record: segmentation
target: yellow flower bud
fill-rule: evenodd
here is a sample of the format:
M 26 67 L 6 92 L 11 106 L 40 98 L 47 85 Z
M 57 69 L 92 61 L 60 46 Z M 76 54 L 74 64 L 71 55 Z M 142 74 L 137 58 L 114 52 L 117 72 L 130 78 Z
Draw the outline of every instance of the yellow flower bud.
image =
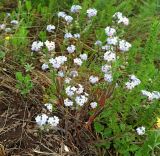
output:
M 6 36 L 5 39 L 6 40 L 10 40 L 10 36 Z

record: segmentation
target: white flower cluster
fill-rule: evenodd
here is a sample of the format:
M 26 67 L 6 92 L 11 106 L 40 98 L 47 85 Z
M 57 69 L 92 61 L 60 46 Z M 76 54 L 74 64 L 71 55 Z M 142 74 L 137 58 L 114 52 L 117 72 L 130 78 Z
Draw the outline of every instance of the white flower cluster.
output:
M 125 83 L 127 89 L 131 90 L 136 86 L 140 84 L 142 82 L 134 75 L 130 75 L 130 81 Z
M 112 28 L 108 26 L 108 27 L 105 28 L 106 35 L 110 37 L 114 35 L 115 35 L 116 31 L 116 29 Z
M 124 15 L 120 12 L 116 12 L 113 16 L 113 17 L 117 22 L 118 24 L 121 23 L 127 26 L 128 24 L 129 26 L 129 19 L 127 17 L 123 16 Z
M 37 124 L 41 127 L 48 124 L 49 125 L 52 127 L 56 127 L 59 123 L 59 118 L 57 116 L 49 117 L 45 114 L 43 112 L 43 114 L 36 116 L 35 120 Z
M 72 79 L 68 77 L 66 77 L 64 81 L 67 85 L 68 84 L 70 83 Z
M 64 38 L 67 39 L 73 39 L 71 38 L 79 39 L 80 38 L 80 34 L 78 33 L 72 35 L 71 33 L 67 32 L 66 34 L 65 32 Z
M 158 99 L 156 100 L 160 99 L 160 92 L 156 91 L 151 92 L 144 90 L 140 91 L 142 92 L 142 95 L 147 96 L 149 101 L 151 101 L 155 99 Z
M 130 47 L 131 49 L 131 44 L 128 42 L 124 40 L 120 40 L 119 43 L 119 49 L 123 52 L 129 51 Z
M 58 16 L 60 19 L 60 17 L 64 19 L 67 23 L 68 24 L 69 24 L 73 21 L 73 17 L 68 15 L 64 12 L 58 12 Z
M 55 28 L 55 26 L 53 25 L 47 25 L 46 31 L 47 30 L 49 32 L 54 32 Z
M 65 90 L 65 91 L 67 95 L 67 96 L 72 97 L 75 93 L 77 89 L 75 86 L 71 87 L 73 86 L 68 86 Z
M 112 62 L 116 60 L 116 54 L 112 51 L 108 50 L 110 51 L 107 51 L 104 55 L 104 60 L 109 61 L 107 62 Z
M 0 24 L 0 30 L 4 30 L 6 27 L 6 25 L 4 24 Z
M 48 111 L 49 110 L 51 113 L 53 108 L 53 107 L 51 103 L 47 103 L 43 105 L 47 106 L 46 107 Z
M 115 37 L 108 37 L 107 39 L 107 43 L 108 45 L 112 45 L 116 46 L 118 43 L 118 37 L 114 36 Z
M 145 127 L 143 126 L 136 128 L 136 131 L 138 135 L 144 135 L 145 133 Z
M 78 95 L 80 96 L 76 96 L 75 100 L 77 105 L 82 106 L 88 101 L 88 97 L 84 95 Z
M 88 18 L 89 18 L 93 17 L 97 15 L 97 10 L 95 8 L 91 8 L 87 10 L 87 14 Z
M 59 72 L 58 70 L 58 76 L 60 77 L 64 77 L 65 75 L 64 71 L 60 70 Z
M 10 23 L 14 25 L 18 25 L 20 23 L 16 20 L 12 20 Z
M 68 98 L 67 97 L 64 101 L 64 105 L 67 107 L 73 106 L 73 101 Z
M 101 47 L 102 45 L 102 41 L 98 40 L 95 42 L 95 46 L 96 45 Z
M 74 100 L 76 104 L 80 106 L 83 106 L 88 100 L 88 94 L 84 92 L 84 87 L 80 84 L 78 84 L 77 87 L 73 86 L 68 86 L 65 90 L 65 91 L 67 95 L 69 98 L 68 98 L 67 97 L 64 101 L 64 104 L 66 107 L 71 106 L 73 106 L 74 102 L 73 102 Z M 73 98 L 71 99 L 73 100 L 69 99 L 70 98 L 71 98 Z
M 43 43 L 46 45 L 46 46 L 48 50 L 48 51 L 52 51 L 55 50 L 55 42 L 49 41 L 48 40 Z
M 89 78 L 90 83 L 93 84 L 97 83 L 99 80 L 100 79 L 96 76 L 91 75 Z
M 79 11 L 83 8 L 79 5 L 73 5 L 70 10 L 72 13 L 79 13 Z
M 110 65 L 104 64 L 106 65 L 103 65 L 101 69 L 104 74 L 104 80 L 110 83 L 111 82 L 113 81 L 112 73 L 111 69 L 111 65 Z
M 67 57 L 65 56 L 57 56 L 57 57 L 49 59 L 50 64 L 51 63 L 53 68 L 58 69 L 67 61 Z
M 75 45 L 71 45 L 67 47 L 67 49 L 68 53 L 74 53 L 76 49 Z
M 82 61 L 80 58 L 75 58 L 74 61 L 75 64 L 79 66 L 81 66 L 83 62 Z
M 92 109 L 95 109 L 97 106 L 98 105 L 97 102 L 91 102 L 90 105 Z
M 45 71 L 45 70 L 49 69 L 49 68 L 48 64 L 44 63 L 43 63 L 41 67 L 41 69 Z
M 80 56 L 78 56 L 82 59 L 80 60 L 86 61 L 88 58 L 87 54 L 83 53 L 85 54 L 80 54 Z
M 35 41 L 32 43 L 31 50 L 36 52 L 40 51 L 43 46 L 43 42 L 39 41 Z

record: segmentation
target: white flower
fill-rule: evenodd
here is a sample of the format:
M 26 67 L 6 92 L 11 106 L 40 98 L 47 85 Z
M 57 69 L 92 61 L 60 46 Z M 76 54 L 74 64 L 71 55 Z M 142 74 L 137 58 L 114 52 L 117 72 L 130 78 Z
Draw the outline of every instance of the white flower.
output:
M 73 106 L 73 101 L 69 100 L 71 99 L 66 98 L 64 101 L 64 104 L 66 107 Z
M 76 104 L 77 102 L 77 105 L 82 106 L 88 101 L 88 98 L 84 95 L 79 95 L 81 96 L 77 96 L 75 99 Z
M 85 59 L 86 61 L 88 57 L 87 54 L 80 54 L 80 58 L 85 61 Z
M 59 118 L 56 116 L 52 116 L 54 117 L 49 117 L 48 120 L 48 124 L 49 124 L 54 127 L 56 127 L 59 123 Z
M 130 47 L 131 49 L 131 44 L 124 40 L 120 40 L 119 43 L 119 49 L 124 52 L 129 51 Z
M 152 94 L 154 99 L 160 99 L 160 92 L 157 91 L 153 91 Z
M 72 13 L 77 13 L 83 8 L 79 5 L 73 5 L 70 10 Z
M 118 37 L 110 37 L 108 38 L 107 39 L 107 44 L 112 45 L 117 45 L 118 41 Z
M 0 24 L 0 30 L 4 30 L 6 27 L 6 25 L 4 24 Z
M 66 15 L 66 13 L 64 12 L 58 12 L 58 17 L 60 17 L 64 18 Z
M 131 90 L 132 89 L 136 86 L 140 84 L 142 82 L 134 75 L 130 75 L 130 81 L 125 83 L 127 89 Z
M 122 18 L 123 14 L 120 12 L 116 12 L 113 16 L 113 18 L 118 18 L 118 19 Z
M 52 51 L 55 50 L 55 42 L 49 41 L 48 40 L 45 42 L 44 43 L 46 46 L 48 50 L 48 51 Z
M 76 38 L 79 39 L 80 38 L 80 34 L 78 33 L 77 33 L 73 35 L 75 39 Z
M 155 99 L 160 99 L 160 92 L 156 91 L 151 92 L 144 90 L 140 91 L 142 92 L 142 95 L 147 96 L 149 101 L 151 101 Z
M 68 77 L 66 77 L 64 81 L 66 84 L 69 84 L 72 79 Z
M 46 124 L 48 117 L 46 114 L 41 114 L 43 115 L 38 115 L 35 119 L 36 123 L 40 126 L 42 126 Z
M 91 8 L 87 10 L 87 14 L 89 18 L 93 17 L 97 15 L 97 10 L 95 8 Z
M 138 135 L 144 135 L 145 133 L 145 127 L 143 126 L 136 128 L 136 131 Z
M 60 77 L 64 77 L 64 75 L 65 75 L 63 71 L 58 71 L 58 76 Z
M 10 13 L 6 13 L 6 16 L 9 17 L 12 15 Z
M 111 82 L 113 81 L 113 78 L 111 73 L 106 73 L 104 76 L 104 80 L 110 83 Z
M 12 29 L 10 28 L 5 28 L 5 32 L 7 32 L 7 33 L 12 31 Z
M 49 59 L 49 61 L 52 65 L 54 69 L 55 67 L 57 69 L 61 67 L 61 65 L 62 65 L 67 61 L 67 57 L 63 56 L 59 56 L 54 59 L 53 58 Z
M 49 68 L 48 64 L 44 63 L 43 65 L 42 63 L 41 69 L 45 71 L 45 70 L 49 69 Z
M 91 102 L 90 104 L 91 108 L 94 108 L 92 109 L 96 108 L 98 104 L 96 103 L 98 102 Z
M 105 32 L 107 36 L 111 37 L 112 36 L 116 33 L 116 30 L 115 29 L 108 26 L 108 27 L 105 28 Z
M 55 28 L 55 26 L 53 25 L 47 25 L 46 31 L 47 30 L 49 32 L 54 32 Z
M 102 46 L 102 41 L 98 40 L 95 42 L 95 45 L 100 46 Z
M 64 36 L 65 39 L 68 39 L 73 38 L 73 35 L 70 33 L 66 33 Z
M 74 18 L 68 15 L 64 17 L 65 20 L 68 24 L 72 22 L 73 19 Z
M 127 17 L 123 17 L 122 22 L 124 25 L 128 26 L 129 24 L 129 19 Z
M 75 61 L 73 62 L 79 66 L 81 66 L 83 62 L 82 61 L 80 58 L 76 58 L 73 60 Z
M 90 83 L 94 84 L 98 82 L 99 80 L 100 79 L 96 76 L 93 76 L 93 75 L 89 77 L 89 79 Z
M 123 16 L 124 15 L 120 12 L 117 12 L 113 15 L 114 16 L 112 17 L 116 19 L 118 24 L 121 23 L 122 23 L 127 26 L 128 24 L 129 26 L 129 19 L 127 17 Z
M 136 85 L 138 85 L 142 82 L 134 75 L 130 75 L 130 80 Z
M 67 47 L 68 54 L 69 53 L 73 53 L 76 49 L 77 48 L 73 45 L 71 45 Z
M 135 86 L 135 84 L 131 82 L 126 82 L 125 85 L 127 89 L 132 90 Z
M 116 54 L 115 53 L 111 51 L 107 51 L 104 55 L 104 60 L 109 61 L 107 62 L 114 61 L 116 60 Z
M 10 23 L 14 25 L 18 25 L 16 24 L 20 23 L 16 20 L 12 20 Z
M 101 69 L 103 73 L 104 72 L 105 73 L 110 72 L 111 68 L 111 65 L 106 65 L 108 64 L 104 65 L 103 65 Z
M 70 72 L 70 76 L 73 77 L 73 78 L 78 76 L 78 72 L 75 70 L 74 70 Z
M 142 95 L 147 96 L 150 101 L 154 100 L 153 99 L 153 96 L 151 92 L 144 90 L 140 91 L 142 92 Z
M 66 94 L 70 97 L 72 97 L 75 93 L 77 89 L 77 88 L 73 86 L 74 87 L 68 86 L 65 90 Z
M 32 43 L 31 50 L 36 52 L 40 51 L 43 45 L 43 42 L 39 41 L 35 41 Z
M 76 91 L 76 94 L 82 94 L 84 90 L 83 86 L 80 84 L 78 84 L 78 87 Z
M 47 103 L 45 104 L 44 104 L 49 111 L 52 112 L 52 107 L 53 107 L 51 103 Z

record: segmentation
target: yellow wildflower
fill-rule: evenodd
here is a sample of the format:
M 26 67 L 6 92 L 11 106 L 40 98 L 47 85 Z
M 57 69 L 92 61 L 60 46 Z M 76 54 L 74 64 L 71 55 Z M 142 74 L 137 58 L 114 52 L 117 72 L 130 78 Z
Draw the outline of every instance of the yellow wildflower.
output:
M 6 40 L 10 40 L 10 36 L 6 36 L 5 39 Z
M 157 118 L 157 127 L 160 128 L 160 118 Z

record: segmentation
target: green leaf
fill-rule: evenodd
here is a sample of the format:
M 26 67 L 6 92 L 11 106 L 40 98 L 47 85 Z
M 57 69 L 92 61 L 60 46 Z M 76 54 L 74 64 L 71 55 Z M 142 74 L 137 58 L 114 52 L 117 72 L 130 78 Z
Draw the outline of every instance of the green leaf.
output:
M 0 59 L 3 59 L 5 56 L 5 52 L 1 51 L 0 52 Z
M 96 132 L 100 133 L 101 132 L 104 130 L 104 126 L 101 124 L 97 122 L 95 122 L 94 125 Z
M 25 2 L 27 10 L 30 11 L 32 8 L 31 1 L 26 0 L 28 1 Z

